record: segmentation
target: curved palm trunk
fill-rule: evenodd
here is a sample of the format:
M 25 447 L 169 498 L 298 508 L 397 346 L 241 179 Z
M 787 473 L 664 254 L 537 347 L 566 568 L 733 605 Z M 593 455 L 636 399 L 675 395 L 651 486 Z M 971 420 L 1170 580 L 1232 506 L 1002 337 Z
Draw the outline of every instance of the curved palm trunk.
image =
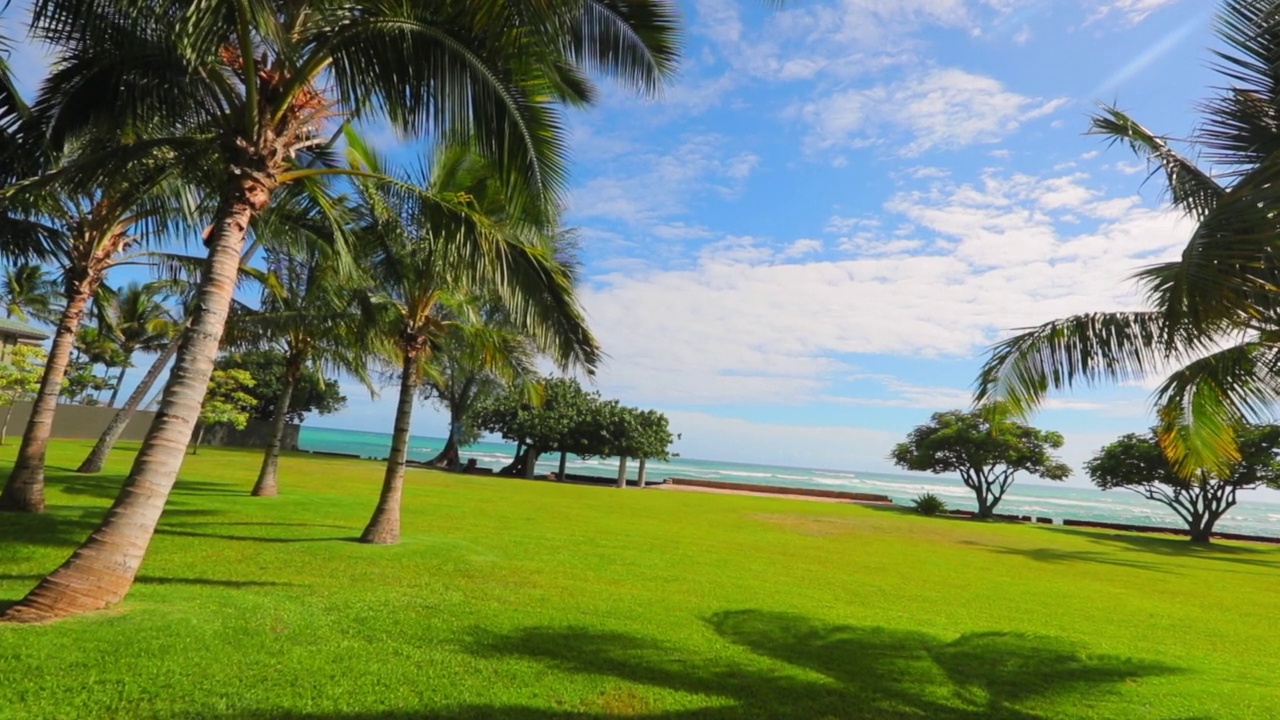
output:
M 129 366 L 122 366 L 116 382 L 109 397 L 107 404 L 107 407 L 114 408 L 126 373 Z
M 125 597 L 140 567 L 181 466 L 205 394 L 235 288 L 244 238 L 254 214 L 267 205 L 271 189 L 250 177 L 242 179 L 224 203 L 208 239 L 209 252 L 198 293 L 200 313 L 185 334 L 155 418 L 120 493 L 100 526 L 76 552 L 0 618 L 12 622 L 37 622 L 105 608 Z
M 8 427 L 11 419 L 14 401 L 11 398 L 6 408 L 4 420 L 2 425 L 0 425 L 0 445 L 4 445 L 7 439 Z
M 123 407 L 115 414 L 90 453 L 77 469 L 78 473 L 94 474 L 101 471 L 113 447 L 126 428 L 164 368 L 177 352 L 181 343 L 181 335 L 169 343 L 153 363 L 139 384 L 127 399 Z
M 361 536 L 361 542 L 375 544 L 395 544 L 400 538 L 401 498 L 410 429 L 410 423 L 417 384 L 415 353 L 406 353 L 402 369 L 400 393 L 395 420 L 391 450 L 388 459 L 380 499 L 373 515 Z
M 88 300 L 97 283 L 90 281 L 77 283 L 76 292 L 69 294 L 66 305 L 55 334 L 42 377 L 40 388 L 32 408 L 15 464 L 0 498 L 0 510 L 36 513 L 44 511 L 44 470 L 45 456 L 62 387 L 78 328 Z
M 303 360 L 294 353 L 287 360 L 281 393 L 278 398 L 273 420 L 272 434 L 266 449 L 258 478 L 250 495 L 260 497 L 273 497 L 278 494 L 277 473 L 282 439 L 288 416 L 288 410 Z

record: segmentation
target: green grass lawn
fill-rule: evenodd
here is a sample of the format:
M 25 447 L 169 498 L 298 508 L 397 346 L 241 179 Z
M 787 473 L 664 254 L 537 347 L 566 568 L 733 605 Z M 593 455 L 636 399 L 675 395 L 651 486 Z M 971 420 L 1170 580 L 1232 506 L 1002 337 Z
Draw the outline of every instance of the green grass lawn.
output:
M 771 498 L 598 488 L 410 471 L 404 499 L 404 542 L 389 548 L 354 543 L 376 501 L 382 471 L 377 463 L 293 456 L 283 460 L 280 498 L 249 498 L 259 456 L 249 451 L 209 450 L 189 459 L 132 594 L 115 610 L 43 626 L 0 626 L 0 717 L 511 718 L 518 720 L 628 716 L 651 718 L 1280 718 L 1280 550 L 1227 543 L 1200 550 L 1181 540 L 1081 530 L 925 518 L 888 510 Z M 50 450 L 49 513 L 39 517 L 0 515 L 0 603 L 12 603 L 69 554 L 96 523 L 115 494 L 134 447 L 118 452 L 106 475 L 86 478 L 70 473 L 90 444 L 60 441 Z M 0 473 L 7 471 L 13 445 L 0 450 Z

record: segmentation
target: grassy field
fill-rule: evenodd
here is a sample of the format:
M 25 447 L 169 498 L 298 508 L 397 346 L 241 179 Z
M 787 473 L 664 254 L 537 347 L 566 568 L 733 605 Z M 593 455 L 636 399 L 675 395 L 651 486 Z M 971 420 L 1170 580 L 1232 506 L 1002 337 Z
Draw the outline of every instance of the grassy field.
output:
M 189 460 L 133 593 L 119 609 L 45 626 L 0 626 L 0 717 L 354 718 L 842 718 L 1280 718 L 1280 653 L 1276 652 L 1280 586 L 1280 550 L 1227 544 L 1199 550 L 1180 540 L 1066 529 L 923 518 L 896 511 L 783 499 L 597 488 L 411 471 L 405 494 L 404 543 L 391 548 L 353 543 L 376 502 L 381 468 L 371 462 L 289 457 L 282 464 L 281 498 L 249 498 L 258 456 L 248 452 L 208 450 Z M 0 604 L 14 601 L 72 550 L 99 519 L 121 480 L 130 452 L 118 452 L 107 475 L 83 478 L 70 472 L 89 444 L 62 441 L 50 453 L 50 512 L 40 517 L 0 516 Z M 13 446 L 0 450 L 0 472 L 6 472 Z

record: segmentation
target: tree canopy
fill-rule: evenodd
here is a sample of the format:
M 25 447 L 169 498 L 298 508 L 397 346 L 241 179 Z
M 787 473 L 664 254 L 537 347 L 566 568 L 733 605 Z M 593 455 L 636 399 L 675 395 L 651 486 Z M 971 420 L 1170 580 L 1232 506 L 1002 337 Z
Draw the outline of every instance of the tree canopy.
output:
M 1245 426 L 1236 431 L 1240 458 L 1225 473 L 1203 469 L 1191 474 L 1177 472 L 1159 442 L 1158 429 L 1154 428 L 1146 434 L 1126 434 L 1103 448 L 1085 466 L 1088 476 L 1101 490 L 1126 489 L 1172 509 L 1188 527 L 1193 542 L 1209 542 L 1216 522 L 1236 503 L 1238 491 L 1268 486 L 1280 489 L 1280 426 Z
M 257 350 L 223 355 L 216 363 L 216 367 L 223 370 L 244 370 L 250 374 L 256 383 L 244 391 L 255 400 L 249 411 L 251 418 L 267 421 L 272 420 L 280 397 L 284 379 L 286 358 L 284 353 L 277 350 Z M 308 414 L 314 412 L 322 416 L 341 411 L 345 407 L 347 399 L 341 392 L 336 379 L 322 377 L 313 367 L 305 366 L 300 370 L 297 382 L 291 395 L 287 415 L 288 422 L 301 423 Z
M 507 471 L 528 473 L 542 452 L 560 451 L 582 457 L 617 456 L 636 458 L 666 459 L 673 439 L 666 416 L 655 410 L 644 410 L 624 406 L 616 400 L 602 398 L 598 391 L 587 391 L 573 378 L 545 378 L 541 384 L 541 391 L 532 398 L 520 392 L 508 391 L 478 403 L 473 412 L 472 422 L 480 429 L 497 434 L 524 447 L 524 453 Z
M 1059 482 L 1070 476 L 1072 469 L 1050 452 L 1063 446 L 1064 439 L 1060 433 L 1041 430 L 1012 420 L 1003 407 L 995 404 L 968 411 L 956 410 L 934 413 L 929 422 L 914 429 L 906 441 L 895 446 L 890 455 L 895 464 L 907 470 L 929 472 L 937 474 L 956 473 L 975 495 L 978 506 L 977 517 L 989 518 L 1014 481 L 1016 474 L 1022 472 Z

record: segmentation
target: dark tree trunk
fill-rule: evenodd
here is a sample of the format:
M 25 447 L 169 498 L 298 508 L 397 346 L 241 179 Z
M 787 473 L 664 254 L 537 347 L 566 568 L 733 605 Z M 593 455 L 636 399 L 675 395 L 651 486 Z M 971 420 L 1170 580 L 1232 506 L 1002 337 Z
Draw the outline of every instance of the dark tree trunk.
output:
M 501 475 L 518 476 L 522 474 L 524 451 L 524 447 L 523 442 L 517 441 L 515 453 L 512 462 L 497 472 Z
M 558 468 L 557 479 L 559 481 L 564 481 L 566 478 L 567 452 L 561 450 Z
M 38 391 L 11 474 L 0 496 L 0 510 L 38 513 L 44 511 L 44 468 L 45 458 L 65 374 L 69 364 L 76 334 L 87 303 L 97 285 L 92 280 L 86 279 L 78 283 L 68 283 L 68 288 L 75 290 L 69 296 L 54 337 Z
M 977 519 L 990 519 L 994 511 L 994 506 L 990 504 L 990 500 L 984 490 L 979 489 L 974 492 L 977 500 L 978 509 L 974 516 Z
M 284 430 L 287 423 L 288 411 L 296 383 L 302 367 L 302 359 L 293 353 L 287 358 L 281 393 L 278 398 L 273 419 L 272 433 L 265 451 L 258 478 L 251 492 L 252 497 L 275 497 L 278 493 L 277 472 Z
M 461 430 L 461 421 L 456 411 L 451 406 L 450 413 L 450 430 L 444 447 L 428 464 L 434 466 L 453 470 L 460 466 L 460 451 L 459 434 Z
M 525 456 L 523 461 L 522 476 L 527 479 L 533 478 L 535 474 L 536 463 L 541 455 L 541 451 L 533 446 L 529 446 L 526 450 Z
M 78 468 L 77 472 L 90 474 L 100 472 L 104 466 L 110 452 L 165 367 L 177 352 L 181 342 L 181 335 L 169 343 L 153 363 L 139 384 L 127 399 L 124 406 L 115 414 L 90 453 Z
M 410 424 L 417 383 L 416 354 L 406 353 L 403 361 L 400 393 L 394 425 L 392 445 L 385 472 L 383 485 L 378 504 L 372 517 L 360 538 L 361 542 L 373 544 L 395 544 L 400 538 L 401 501 L 406 459 L 410 433 Z
M 1215 520 L 1210 519 L 1204 514 L 1193 514 L 1189 523 L 1190 539 L 1191 543 L 1203 544 L 1207 544 L 1211 543 L 1211 537 Z

